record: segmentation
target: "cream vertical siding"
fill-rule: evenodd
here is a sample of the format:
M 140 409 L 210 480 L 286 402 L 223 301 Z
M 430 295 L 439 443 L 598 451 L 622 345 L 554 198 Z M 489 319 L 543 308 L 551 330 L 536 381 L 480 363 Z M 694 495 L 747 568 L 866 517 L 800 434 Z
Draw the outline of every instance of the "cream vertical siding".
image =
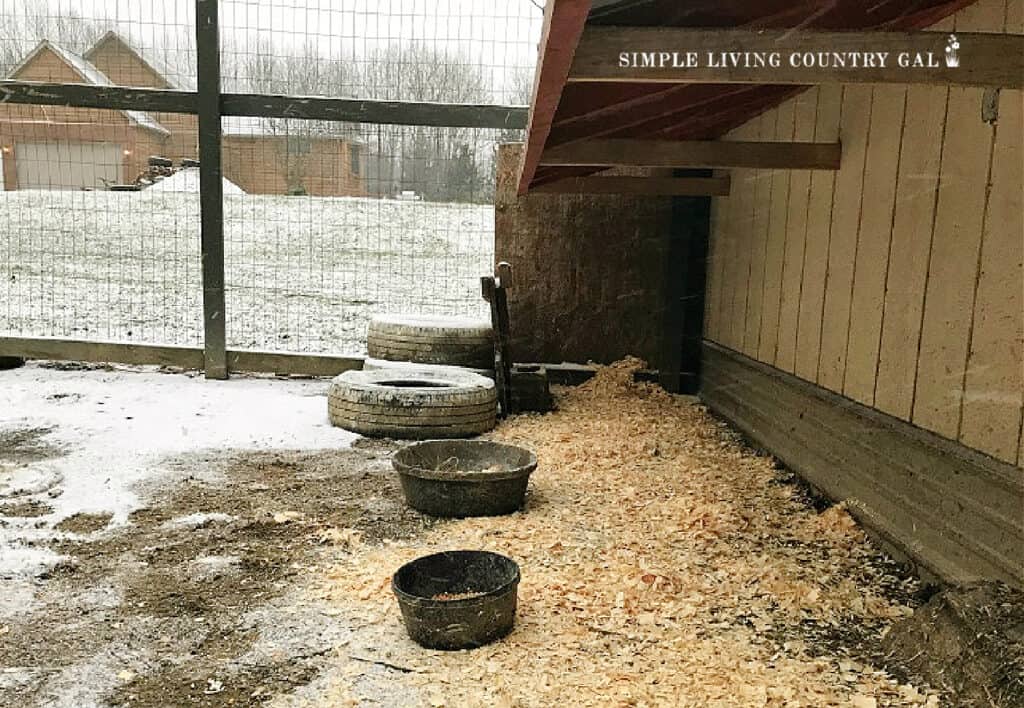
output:
M 1020 91 L 1001 90 L 996 123 L 982 121 L 983 89 L 934 86 L 851 85 L 814 87 L 732 131 L 727 140 L 843 141 L 843 161 L 840 171 L 734 170 L 732 195 L 714 200 L 705 336 L 709 340 L 1009 463 L 1021 464 L 1024 351 L 1024 184 L 1022 147 L 1024 100 Z M 1024 0 L 981 0 L 935 26 L 933 30 L 1024 33 Z

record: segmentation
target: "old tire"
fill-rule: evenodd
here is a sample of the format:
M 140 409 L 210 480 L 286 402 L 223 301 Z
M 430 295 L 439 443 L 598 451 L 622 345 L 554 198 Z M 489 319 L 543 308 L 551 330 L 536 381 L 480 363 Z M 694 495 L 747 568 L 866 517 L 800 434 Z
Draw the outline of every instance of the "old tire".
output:
M 443 372 L 454 370 L 459 371 L 468 371 L 494 380 L 495 373 L 493 369 L 482 369 L 447 365 L 423 364 L 405 361 L 393 361 L 366 357 L 363 362 L 363 371 L 378 370 L 400 371 L 423 370 Z
M 382 370 L 344 372 L 332 381 L 328 394 L 328 411 L 331 424 L 368 436 L 412 439 L 468 437 L 492 430 L 496 422 L 497 400 L 494 381 L 470 372 L 455 370 L 448 371 L 414 370 L 404 371 Z
M 494 369 L 494 350 L 493 333 L 489 323 L 468 318 L 412 315 L 381 315 L 373 318 L 368 327 L 367 346 L 369 358 L 393 361 L 403 361 L 424 364 L 450 365 L 481 369 Z

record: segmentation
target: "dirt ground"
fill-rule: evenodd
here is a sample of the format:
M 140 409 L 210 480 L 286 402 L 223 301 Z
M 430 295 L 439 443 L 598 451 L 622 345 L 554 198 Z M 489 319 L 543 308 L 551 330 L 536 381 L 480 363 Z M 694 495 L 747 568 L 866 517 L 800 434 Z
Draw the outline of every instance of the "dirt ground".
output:
M 111 515 L 76 514 L 57 525 L 71 534 L 53 549 L 68 558 L 40 576 L 37 609 L 3 625 L 0 705 L 101 705 L 153 706 L 258 704 L 311 680 L 322 669 L 347 630 L 327 608 L 297 604 L 293 596 L 324 546 L 342 547 L 356 534 L 367 543 L 418 535 L 433 522 L 405 507 L 388 463 L 369 444 L 358 449 L 319 453 L 281 452 L 176 458 L 173 464 L 197 473 L 153 494 L 146 507 L 131 514 L 131 525 L 104 532 Z M 32 430 L 5 435 L 4 458 L 29 455 Z M 5 504 L 3 514 L 8 517 L 40 513 L 31 505 Z
M 333 450 L 189 451 L 160 460 L 164 476 L 137 489 L 140 501 L 122 524 L 111 511 L 78 512 L 56 522 L 53 535 L 32 540 L 61 498 L 59 485 L 48 492 L 0 494 L 0 529 L 19 527 L 25 541 L 61 558 L 32 575 L 32 597 L 21 612 L 0 614 L 0 706 L 101 706 L 546 705 L 553 701 L 583 705 L 938 705 L 936 693 L 882 654 L 882 636 L 892 622 L 923 602 L 925 590 L 861 536 L 845 513 L 811 497 L 788 472 L 744 446 L 740 439 L 692 403 L 612 382 L 613 394 L 585 388 L 559 392 L 561 411 L 547 416 L 524 416 L 504 424 L 494 435 L 535 448 L 541 460 L 524 511 L 502 519 L 435 521 L 406 508 L 388 459 L 401 443 L 357 439 L 351 446 Z M 399 563 L 416 555 L 454 546 L 491 548 L 516 557 L 524 572 L 518 627 L 506 641 L 472 652 L 441 653 L 421 650 L 405 637 L 386 581 Z M 0 420 L 0 473 L 51 463 L 71 454 L 48 425 L 4 426 Z M 632 438 L 608 431 L 609 410 L 621 411 Z M 651 417 L 668 405 L 675 418 Z M 678 678 L 700 688 L 685 695 Z M 672 608 L 672 616 L 654 616 L 659 608 Z

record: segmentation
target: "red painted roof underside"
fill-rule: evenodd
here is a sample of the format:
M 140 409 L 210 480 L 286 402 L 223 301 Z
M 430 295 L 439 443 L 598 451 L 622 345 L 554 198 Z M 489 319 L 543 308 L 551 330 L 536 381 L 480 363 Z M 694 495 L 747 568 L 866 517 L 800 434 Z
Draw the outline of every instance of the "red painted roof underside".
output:
M 563 10 L 559 23 L 559 6 L 579 4 L 573 0 L 549 0 L 554 6 L 547 11 L 554 19 L 541 47 L 540 67 L 529 131 L 521 190 L 565 177 L 596 172 L 599 168 L 535 167 L 543 148 L 595 138 L 714 139 L 807 87 L 740 84 L 637 84 L 614 82 L 564 84 L 565 71 L 551 70 L 552 64 L 564 64 L 567 44 L 575 47 L 582 28 L 578 25 L 583 13 Z M 910 30 L 928 27 L 975 0 L 625 0 L 613 4 L 596 2 L 585 22 L 589 25 L 782 28 Z M 538 101 L 536 97 L 561 93 L 558 101 Z

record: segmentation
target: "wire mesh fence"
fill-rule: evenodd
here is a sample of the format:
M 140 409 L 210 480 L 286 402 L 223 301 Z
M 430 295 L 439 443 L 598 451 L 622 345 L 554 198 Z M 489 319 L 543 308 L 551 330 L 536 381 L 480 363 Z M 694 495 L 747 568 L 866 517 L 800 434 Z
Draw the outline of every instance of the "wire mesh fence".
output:
M 149 155 L 168 153 L 194 156 L 196 141 L 194 117 L 121 110 L 1 103 L 0 108 L 0 215 L 0 334 L 171 344 L 196 346 L 202 341 L 198 203 L 196 194 L 113 191 L 147 174 Z M 124 2 L 111 4 L 10 0 L 0 5 L 0 76 L 24 80 L 94 85 L 146 85 L 158 87 L 187 87 L 195 71 L 193 11 L 189 2 L 154 3 L 153 13 L 131 13 Z
M 224 116 L 222 124 L 227 347 L 346 354 L 362 354 L 366 322 L 372 313 L 395 310 L 484 315 L 478 278 L 492 268 L 494 171 L 497 143 L 520 138 L 519 130 L 339 122 L 290 118 Z M 0 140 L 4 193 L 0 230 L 1 276 L 0 336 L 47 336 L 196 346 L 203 342 L 196 115 L 31 105 L 0 105 Z M 527 102 L 542 12 L 532 0 L 483 3 L 464 1 L 220 0 L 222 90 L 226 92 L 470 104 L 521 104 Z M 86 0 L 14 0 L 0 7 L 0 69 L 5 77 L 23 80 L 195 90 L 195 0 L 139 2 Z

